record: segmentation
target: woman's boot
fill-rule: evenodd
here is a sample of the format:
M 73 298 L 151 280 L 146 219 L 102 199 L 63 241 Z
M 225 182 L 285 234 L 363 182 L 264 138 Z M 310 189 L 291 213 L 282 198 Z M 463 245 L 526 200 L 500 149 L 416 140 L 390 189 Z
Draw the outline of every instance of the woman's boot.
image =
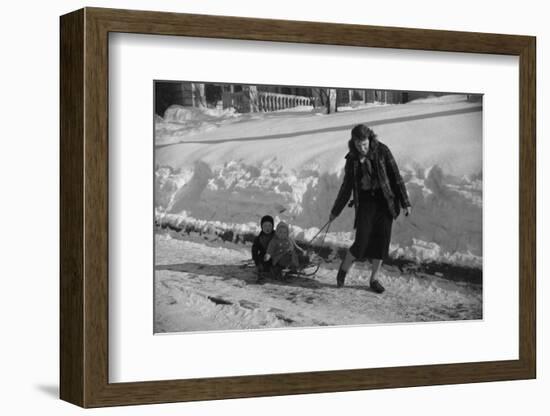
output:
M 344 259 L 342 262 L 338 271 L 337 278 L 337 287 L 340 288 L 344 286 L 345 280 L 347 273 L 349 270 L 355 259 L 354 257 L 349 250 L 348 250 Z

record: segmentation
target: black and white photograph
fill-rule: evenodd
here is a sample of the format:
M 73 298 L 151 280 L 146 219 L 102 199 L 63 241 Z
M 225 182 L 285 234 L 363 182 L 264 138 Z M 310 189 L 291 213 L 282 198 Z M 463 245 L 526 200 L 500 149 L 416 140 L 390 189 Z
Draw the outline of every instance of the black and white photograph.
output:
M 550 219 L 550 130 L 544 109 L 550 107 L 550 27 L 543 1 L 443 3 L 439 1 L 339 2 L 161 0 L 5 2 L 2 13 L 4 146 L 2 151 L 3 229 L 3 392 L 0 414 L 79 416 L 86 413 L 108 416 L 224 416 L 339 415 L 464 416 L 468 414 L 545 416 L 550 380 L 548 306 L 550 302 Z
M 315 327 L 482 319 L 482 130 L 483 98 L 481 94 L 218 83 L 170 80 L 154 82 L 154 264 L 154 333 Z

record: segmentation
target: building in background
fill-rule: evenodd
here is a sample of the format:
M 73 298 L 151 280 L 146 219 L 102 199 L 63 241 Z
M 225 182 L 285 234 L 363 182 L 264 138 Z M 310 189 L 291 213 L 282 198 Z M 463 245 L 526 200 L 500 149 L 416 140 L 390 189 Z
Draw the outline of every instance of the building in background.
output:
M 329 88 L 274 86 L 238 84 L 204 83 L 161 81 L 155 81 L 155 113 L 162 116 L 167 108 L 172 105 L 179 105 L 188 107 L 227 108 L 233 108 L 240 113 L 259 112 L 267 112 L 299 107 L 310 106 L 314 108 L 325 107 L 328 114 L 338 112 L 338 107 L 360 106 L 367 103 L 394 104 L 402 104 L 414 100 L 431 96 L 440 96 L 450 94 L 429 92 L 369 89 L 333 89 Z M 481 100 L 481 95 L 468 95 L 468 100 L 477 101 Z

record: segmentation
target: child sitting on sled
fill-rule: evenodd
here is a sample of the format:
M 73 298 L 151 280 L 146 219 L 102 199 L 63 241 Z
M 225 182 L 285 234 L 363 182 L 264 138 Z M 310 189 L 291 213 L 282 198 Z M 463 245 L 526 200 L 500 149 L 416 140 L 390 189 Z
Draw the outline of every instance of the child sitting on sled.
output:
M 281 278 L 283 269 L 290 269 L 291 272 L 296 272 L 301 265 L 301 263 L 306 263 L 306 252 L 298 246 L 295 242 L 289 235 L 289 228 L 287 224 L 281 221 L 277 226 L 275 235 L 270 242 L 267 248 L 267 251 L 264 257 L 264 261 L 268 261 L 271 260 L 273 266 L 272 273 L 274 277 Z
M 263 260 L 268 246 L 274 235 L 274 218 L 266 214 L 260 221 L 261 230 L 254 240 L 251 251 L 253 260 L 256 266 L 259 279 L 263 272 L 269 272 L 271 268 L 271 262 Z

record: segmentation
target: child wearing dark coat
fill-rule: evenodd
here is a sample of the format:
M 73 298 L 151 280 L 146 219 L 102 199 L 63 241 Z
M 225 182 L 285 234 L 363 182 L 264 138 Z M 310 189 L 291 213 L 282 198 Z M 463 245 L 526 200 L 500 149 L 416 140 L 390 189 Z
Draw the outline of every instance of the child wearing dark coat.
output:
M 273 228 L 274 230 L 274 222 L 273 217 L 266 215 L 260 220 L 261 230 L 254 240 L 251 251 L 253 260 L 256 266 L 259 277 L 264 272 L 270 271 L 272 262 L 263 260 L 268 246 L 274 235 Z

